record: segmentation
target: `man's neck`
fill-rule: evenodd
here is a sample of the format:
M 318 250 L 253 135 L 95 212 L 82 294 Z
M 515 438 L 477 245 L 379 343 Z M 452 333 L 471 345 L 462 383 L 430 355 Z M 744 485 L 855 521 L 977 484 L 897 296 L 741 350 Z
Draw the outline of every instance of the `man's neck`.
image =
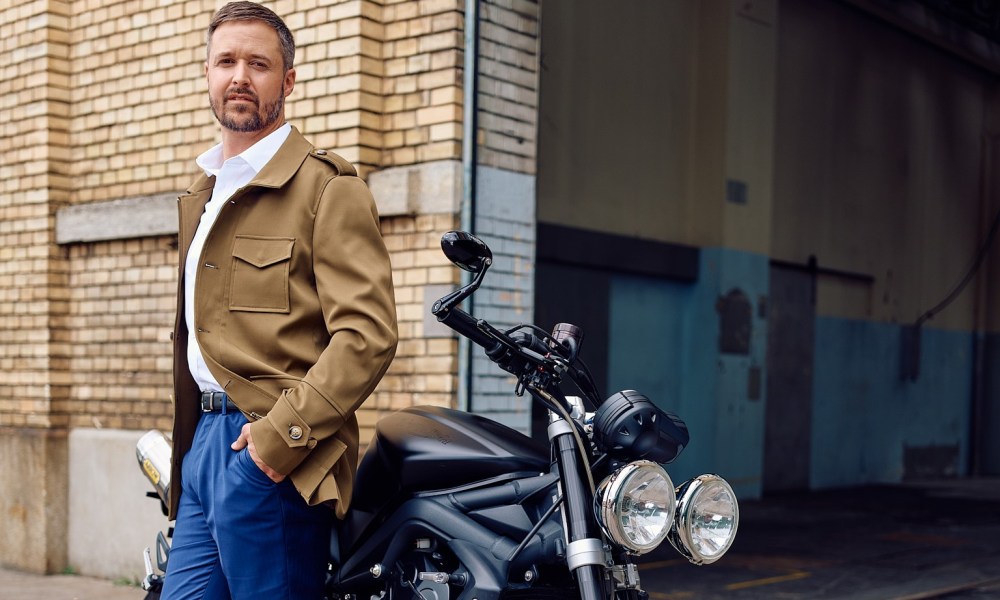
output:
M 265 129 L 252 132 L 238 132 L 223 128 L 222 131 L 222 147 L 223 161 L 227 160 L 242 153 L 281 127 L 285 123 L 284 119 L 277 119 L 274 124 Z

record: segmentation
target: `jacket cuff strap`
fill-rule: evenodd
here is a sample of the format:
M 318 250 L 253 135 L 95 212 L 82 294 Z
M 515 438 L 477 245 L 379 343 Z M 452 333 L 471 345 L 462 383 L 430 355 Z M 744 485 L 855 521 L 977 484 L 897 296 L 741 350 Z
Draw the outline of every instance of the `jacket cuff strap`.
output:
M 267 465 L 281 474 L 289 475 L 308 455 L 317 442 L 311 436 L 311 428 L 293 409 L 282 395 L 265 418 L 251 424 L 251 432 L 258 455 Z

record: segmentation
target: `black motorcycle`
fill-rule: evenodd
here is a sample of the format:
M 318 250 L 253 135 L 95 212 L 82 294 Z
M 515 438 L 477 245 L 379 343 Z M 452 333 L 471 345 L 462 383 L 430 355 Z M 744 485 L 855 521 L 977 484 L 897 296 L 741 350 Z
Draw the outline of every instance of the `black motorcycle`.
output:
M 602 401 L 587 368 L 578 356 L 583 337 L 578 326 L 557 324 L 551 334 L 529 324 L 502 331 L 460 309 L 459 304 L 478 289 L 492 263 L 492 251 L 478 238 L 465 232 L 449 232 L 442 237 L 442 250 L 455 265 L 473 274 L 471 283 L 437 301 L 431 310 L 438 320 L 483 348 L 491 361 L 516 378 L 515 394 L 528 394 L 549 410 L 548 445 L 476 414 L 436 407 L 405 408 L 381 420 L 359 466 L 351 509 L 333 533 L 327 585 L 327 600 L 416 599 L 505 600 L 579 597 L 583 600 L 639 600 L 649 597 L 642 589 L 635 558 L 656 548 L 666 539 L 694 565 L 716 562 L 731 546 L 738 527 L 738 501 L 729 483 L 715 475 L 701 475 L 676 487 L 660 464 L 672 462 L 689 441 L 685 424 L 636 391 L 621 391 Z M 156 595 L 162 578 L 153 572 L 148 548 L 146 587 Z M 160 570 L 165 570 L 169 548 L 161 535 L 156 546 Z M 149 452 L 136 451 L 151 482 Z

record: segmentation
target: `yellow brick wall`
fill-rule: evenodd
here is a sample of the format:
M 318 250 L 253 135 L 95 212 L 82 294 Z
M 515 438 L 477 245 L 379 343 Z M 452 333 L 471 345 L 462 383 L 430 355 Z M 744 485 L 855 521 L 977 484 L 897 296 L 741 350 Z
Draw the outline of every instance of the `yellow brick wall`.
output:
M 0 425 L 47 427 L 64 424 L 67 393 L 67 297 L 64 254 L 54 244 L 53 220 L 56 211 L 68 200 L 69 116 L 68 6 L 58 1 L 25 3 L 6 1 L 0 5 L 0 205 Z
M 384 100 L 382 107 L 383 149 L 381 166 L 386 167 L 446 159 L 458 159 L 461 155 L 462 121 L 462 53 L 464 22 L 462 0 L 426 0 L 416 1 L 386 2 L 384 10 L 383 78 L 382 85 Z
M 182 192 L 197 174 L 193 158 L 218 141 L 218 127 L 209 110 L 204 86 L 205 30 L 218 1 L 76 0 L 24 3 L 0 0 L 0 318 L 0 426 L 151 428 L 169 426 L 170 342 L 176 287 L 175 236 L 57 245 L 53 237 L 55 213 L 64 206 Z M 462 159 L 464 0 L 280 0 L 265 3 L 285 19 L 297 40 L 297 84 L 287 104 L 288 120 L 318 146 L 332 149 L 357 165 L 361 174 L 432 161 Z M 457 344 L 453 338 L 425 338 L 426 285 L 456 285 L 460 277 L 439 252 L 440 233 L 458 226 L 457 214 L 391 216 L 383 219 L 383 229 L 392 255 L 401 332 L 398 359 L 361 414 L 365 440 L 377 418 L 386 411 L 418 403 L 448 405 L 454 401 Z M 481 60 L 482 163 L 528 173 L 534 170 L 535 41 L 538 7 L 534 1 L 496 0 L 481 4 L 483 51 L 496 54 Z
M 441 233 L 458 227 L 458 215 L 428 215 L 414 218 L 383 220 L 383 231 L 392 259 L 400 337 L 396 358 L 374 394 L 365 404 L 359 414 L 363 443 L 370 438 L 375 422 L 388 412 L 417 404 L 453 406 L 457 379 L 457 342 L 455 338 L 429 338 L 424 335 L 425 303 L 423 290 L 426 285 L 445 285 L 457 287 L 460 272 L 445 259 L 439 248 Z
M 479 59 L 478 128 L 479 160 L 481 164 L 519 173 L 535 174 L 536 168 L 540 6 L 536 0 L 493 0 L 480 4 Z
M 70 317 L 71 331 L 70 383 L 72 387 L 68 426 L 130 429 L 171 428 L 172 415 L 167 397 L 171 384 L 170 334 L 173 324 L 176 289 L 176 245 L 173 238 L 161 237 L 73 245 L 69 250 Z
M 288 119 L 318 146 L 335 149 L 365 174 L 373 169 L 461 156 L 461 65 L 463 21 L 462 0 L 409 0 L 394 2 L 284 0 L 264 3 L 284 18 L 295 36 L 297 84 L 286 106 Z M 208 108 L 204 88 L 205 30 L 218 2 L 193 0 L 167 4 L 154 0 L 125 3 L 109 0 L 76 0 L 69 20 L 72 104 L 74 203 L 184 190 L 195 174 L 193 159 L 218 139 L 217 126 Z

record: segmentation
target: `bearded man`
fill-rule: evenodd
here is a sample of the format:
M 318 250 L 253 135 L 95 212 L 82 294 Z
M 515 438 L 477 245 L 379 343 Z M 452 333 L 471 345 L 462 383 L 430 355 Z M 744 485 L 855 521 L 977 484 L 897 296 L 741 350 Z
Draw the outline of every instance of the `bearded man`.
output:
M 203 174 L 179 200 L 179 276 L 177 317 L 174 334 L 174 402 L 173 457 L 169 513 L 176 523 L 163 600 L 282 598 L 321 598 L 333 518 L 342 518 L 349 505 L 358 455 L 358 426 L 355 411 L 374 389 L 395 355 L 397 327 L 389 259 L 371 194 L 351 164 L 331 152 L 315 148 L 285 120 L 284 103 L 295 87 L 294 39 L 283 21 L 266 7 L 243 1 L 223 5 L 209 24 L 205 73 L 211 109 L 221 126 L 221 142 L 196 159 Z

